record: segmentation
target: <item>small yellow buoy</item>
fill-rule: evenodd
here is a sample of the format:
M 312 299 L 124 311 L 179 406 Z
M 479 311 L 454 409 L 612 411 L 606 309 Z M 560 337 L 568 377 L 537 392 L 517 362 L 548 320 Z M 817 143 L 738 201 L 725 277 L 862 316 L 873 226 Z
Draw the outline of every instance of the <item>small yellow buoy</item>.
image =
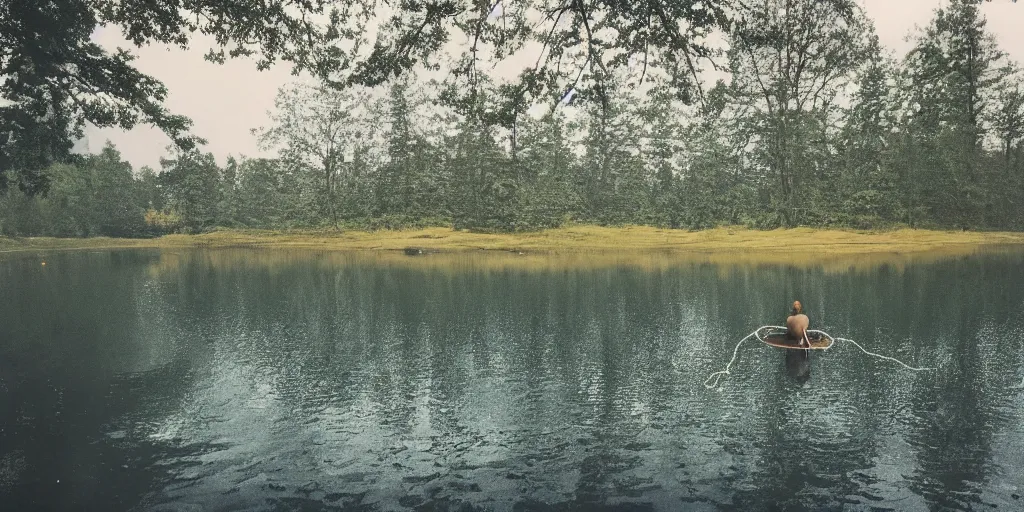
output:
M 46 262 L 44 261 L 40 264 L 43 266 L 47 265 L 46 264 Z

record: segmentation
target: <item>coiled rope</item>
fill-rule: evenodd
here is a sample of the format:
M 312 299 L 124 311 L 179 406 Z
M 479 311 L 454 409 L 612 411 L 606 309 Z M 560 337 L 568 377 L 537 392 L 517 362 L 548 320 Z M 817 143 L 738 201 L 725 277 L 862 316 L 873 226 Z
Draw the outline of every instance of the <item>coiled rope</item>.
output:
M 786 327 L 780 326 L 767 325 L 760 327 L 741 339 L 737 344 L 734 349 L 733 355 L 724 370 L 712 373 L 705 381 L 704 385 L 708 390 L 717 387 L 722 377 L 731 374 L 730 370 L 732 365 L 736 360 L 738 356 L 738 349 L 743 342 L 753 337 L 767 344 L 760 334 L 761 331 L 767 329 L 781 329 L 785 331 Z M 912 371 L 920 371 L 935 370 L 935 368 L 921 367 L 913 367 L 895 358 L 868 351 L 855 341 L 851 339 L 834 337 L 823 331 L 809 329 L 807 333 L 819 333 L 832 339 L 836 342 L 842 341 L 852 343 L 867 355 L 886 360 L 895 362 Z M 830 345 L 823 350 L 827 350 L 832 347 Z

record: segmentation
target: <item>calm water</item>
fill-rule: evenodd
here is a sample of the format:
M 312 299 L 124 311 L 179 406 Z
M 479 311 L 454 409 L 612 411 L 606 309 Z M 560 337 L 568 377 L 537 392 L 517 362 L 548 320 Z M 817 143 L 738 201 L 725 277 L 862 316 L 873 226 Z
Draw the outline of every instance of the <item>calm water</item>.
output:
M 780 267 L 721 267 L 705 264 L 651 267 L 497 269 L 486 265 L 375 264 L 363 258 L 310 252 L 195 251 L 174 253 L 117 251 L 61 253 L 0 258 L 0 502 L 6 510 L 775 510 L 1024 510 L 1024 258 L 1018 255 L 976 256 L 923 264 L 840 272 Z M 916 374 L 841 344 L 804 362 L 758 343 L 746 343 L 720 391 L 704 389 L 705 378 L 726 365 L 736 341 L 758 326 L 782 321 L 793 298 L 802 300 L 816 328 L 860 341 L 867 348 L 939 371 Z

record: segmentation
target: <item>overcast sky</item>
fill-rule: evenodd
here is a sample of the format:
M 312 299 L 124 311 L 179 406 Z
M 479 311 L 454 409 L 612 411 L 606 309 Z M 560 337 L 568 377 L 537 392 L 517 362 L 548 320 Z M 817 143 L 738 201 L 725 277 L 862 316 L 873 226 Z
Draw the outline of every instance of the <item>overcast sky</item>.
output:
M 169 91 L 167 105 L 171 111 L 190 117 L 194 122 L 194 133 L 209 140 L 205 150 L 213 153 L 221 165 L 229 155 L 261 156 L 255 138 L 249 130 L 267 124 L 267 113 L 273 106 L 273 101 L 279 87 L 294 79 L 287 64 L 261 72 L 256 70 L 255 62 L 250 60 L 232 60 L 223 65 L 210 64 L 202 58 L 209 46 L 205 40 L 197 39 L 189 52 L 155 45 L 133 50 L 138 57 L 136 64 L 140 70 L 164 82 Z M 911 47 L 906 38 L 914 28 L 928 24 L 935 8 L 944 4 L 946 0 L 861 0 L 868 16 L 874 20 L 881 42 L 900 56 Z M 159 158 L 165 156 L 170 140 L 161 132 L 149 127 L 141 126 L 129 131 L 114 129 L 90 129 L 86 131 L 89 150 L 96 153 L 109 138 L 136 169 L 148 164 L 159 171 Z M 1015 4 L 1008 0 L 995 0 L 982 6 L 988 22 L 988 28 L 997 38 L 1002 49 L 1019 62 L 1024 62 L 1024 3 Z M 118 46 L 129 48 L 130 44 L 122 39 L 116 28 L 98 31 L 96 41 L 112 49 Z

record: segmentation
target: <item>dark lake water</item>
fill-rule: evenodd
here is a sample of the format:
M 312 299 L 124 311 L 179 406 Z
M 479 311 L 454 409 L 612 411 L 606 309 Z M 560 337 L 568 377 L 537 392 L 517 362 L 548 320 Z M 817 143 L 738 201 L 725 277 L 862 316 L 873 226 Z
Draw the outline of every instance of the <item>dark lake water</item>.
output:
M 854 269 L 685 263 L 642 266 L 499 266 L 464 259 L 437 266 L 426 256 L 376 262 L 366 257 L 305 251 L 102 251 L 8 256 L 0 260 L 0 508 L 11 510 L 1024 510 L 1024 256 L 1008 253 Z M 872 358 L 843 342 L 802 362 L 791 352 L 748 341 L 719 389 L 705 389 L 704 379 L 727 364 L 737 341 L 760 325 L 781 323 L 792 300 L 801 299 L 815 328 L 859 341 L 865 348 L 938 371 L 915 372 Z

